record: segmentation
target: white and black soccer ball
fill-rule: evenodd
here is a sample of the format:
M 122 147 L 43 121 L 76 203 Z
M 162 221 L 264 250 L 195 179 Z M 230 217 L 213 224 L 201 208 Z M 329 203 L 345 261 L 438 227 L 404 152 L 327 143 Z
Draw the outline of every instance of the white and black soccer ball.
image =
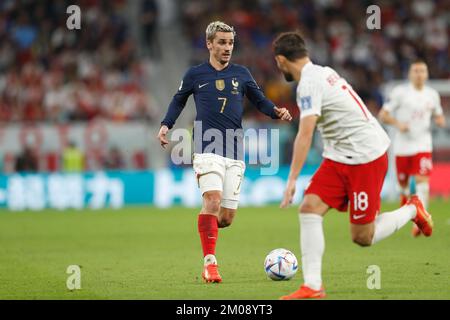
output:
M 272 250 L 266 257 L 264 264 L 264 268 L 267 275 L 270 279 L 278 281 L 279 280 L 288 280 L 292 278 L 296 273 L 298 269 L 298 263 L 296 258 L 294 254 L 290 251 L 282 248 L 277 248 L 279 249 Z

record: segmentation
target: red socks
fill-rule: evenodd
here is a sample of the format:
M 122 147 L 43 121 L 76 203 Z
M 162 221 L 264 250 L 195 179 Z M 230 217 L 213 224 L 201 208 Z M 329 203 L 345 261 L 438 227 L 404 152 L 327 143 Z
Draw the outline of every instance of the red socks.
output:
M 199 214 L 198 219 L 198 229 L 200 236 L 204 256 L 210 254 L 215 255 L 215 251 L 216 243 L 218 235 L 218 223 L 216 215 L 206 214 Z

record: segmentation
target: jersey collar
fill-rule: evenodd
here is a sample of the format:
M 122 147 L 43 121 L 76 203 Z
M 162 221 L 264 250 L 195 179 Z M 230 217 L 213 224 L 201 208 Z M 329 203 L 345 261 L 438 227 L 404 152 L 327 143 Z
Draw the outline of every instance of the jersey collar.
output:
M 301 73 L 302 73 L 310 67 L 314 65 L 313 64 L 310 60 L 308 63 L 306 63 L 302 69 Z
M 409 85 L 410 89 L 414 91 L 414 92 L 418 92 L 419 93 L 424 92 L 425 86 L 425 84 L 420 90 L 418 89 L 410 82 Z
M 209 61 L 210 60 L 206 61 L 206 63 L 210 69 L 211 69 L 216 72 L 223 72 L 227 70 L 231 67 L 232 63 L 230 62 L 225 68 L 221 70 L 217 70 L 213 67 Z

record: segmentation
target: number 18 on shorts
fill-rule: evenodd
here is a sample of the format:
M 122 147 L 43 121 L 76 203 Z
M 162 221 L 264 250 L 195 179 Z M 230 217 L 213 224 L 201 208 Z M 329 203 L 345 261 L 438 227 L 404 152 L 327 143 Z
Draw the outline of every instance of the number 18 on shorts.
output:
M 352 224 L 365 224 L 373 222 L 380 209 L 381 199 L 380 195 L 388 167 L 388 162 L 387 153 L 369 163 L 352 165 L 336 162 L 325 158 L 317 172 L 313 176 L 310 184 L 305 191 L 305 194 L 314 194 L 320 197 L 329 206 L 345 213 L 350 205 L 350 219 Z

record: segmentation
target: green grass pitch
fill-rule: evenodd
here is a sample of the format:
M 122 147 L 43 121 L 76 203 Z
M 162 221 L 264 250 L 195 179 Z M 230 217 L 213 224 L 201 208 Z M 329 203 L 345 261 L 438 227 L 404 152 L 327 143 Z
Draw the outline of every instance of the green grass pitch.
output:
M 298 223 L 295 207 L 283 211 L 274 206 L 258 208 L 240 208 L 231 228 L 220 230 L 217 251 L 221 274 L 224 282 L 220 284 L 204 284 L 201 279 L 202 259 L 201 248 L 197 231 L 197 209 L 179 208 L 163 209 L 147 208 L 130 208 L 119 210 L 88 211 L 0 212 L 0 299 L 275 299 L 296 289 L 302 280 L 301 271 L 291 280 L 278 282 L 267 279 L 263 269 L 264 258 L 271 249 L 282 247 L 292 250 L 300 261 Z M 433 237 L 414 239 L 410 236 L 411 223 L 389 238 L 369 248 L 361 248 L 352 243 L 350 237 L 348 215 L 331 211 L 327 215 L 324 222 L 326 245 L 323 268 L 323 279 L 329 299 L 450 299 L 450 206 L 449 202 L 433 201 L 429 207 L 436 223 Z M 81 290 L 69 291 L 66 286 L 68 265 L 81 265 Z M 381 289 L 368 290 L 367 285 L 367 268 L 372 264 L 381 268 Z M 383 204 L 383 211 L 395 209 L 395 204 Z

